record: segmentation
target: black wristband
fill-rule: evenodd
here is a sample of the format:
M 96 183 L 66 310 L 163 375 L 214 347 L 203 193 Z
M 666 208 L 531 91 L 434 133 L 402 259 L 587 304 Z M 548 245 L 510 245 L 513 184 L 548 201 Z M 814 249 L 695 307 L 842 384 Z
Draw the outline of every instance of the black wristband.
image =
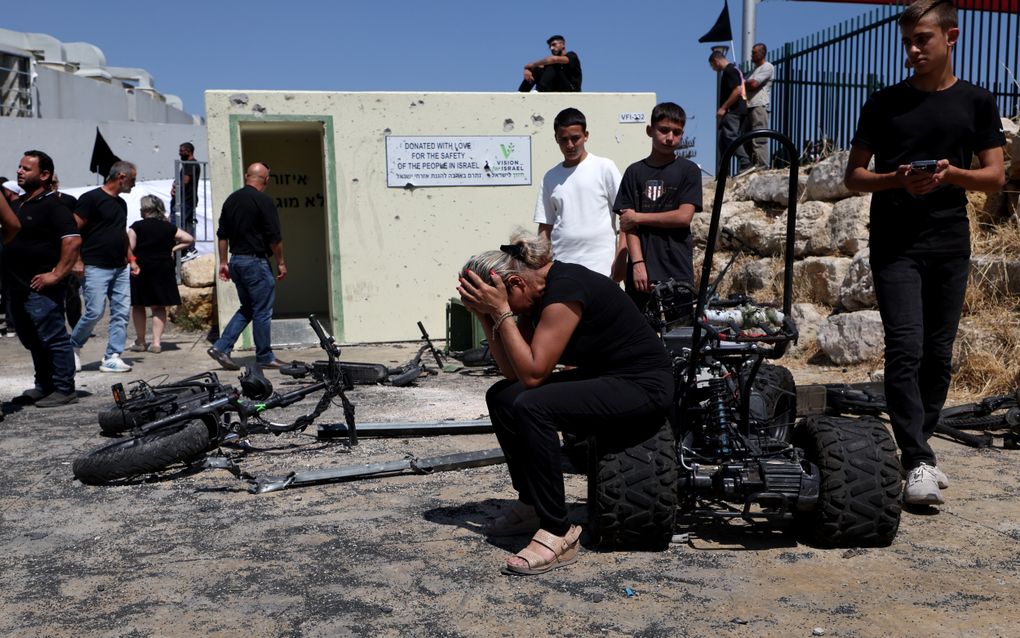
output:
M 638 264 L 645 263 L 645 260 L 638 260 L 636 261 L 632 261 L 632 265 L 636 265 Z

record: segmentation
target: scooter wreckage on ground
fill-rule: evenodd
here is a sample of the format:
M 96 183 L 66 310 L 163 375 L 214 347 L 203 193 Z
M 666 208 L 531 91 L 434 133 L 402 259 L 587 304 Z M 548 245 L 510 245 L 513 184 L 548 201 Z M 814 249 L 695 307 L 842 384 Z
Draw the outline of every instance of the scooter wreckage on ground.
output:
M 424 343 L 410 363 L 397 369 L 374 364 L 341 364 L 339 347 L 312 315 L 309 320 L 328 359 L 308 364 L 297 362 L 281 369 L 281 373 L 299 380 L 310 376 L 313 382 L 279 394 L 257 367 L 248 367 L 239 378 L 239 388 L 222 383 L 213 371 L 159 386 L 137 381 L 128 393 L 119 383 L 113 387 L 115 407 L 98 413 L 101 430 L 108 435 L 129 431 L 129 437 L 102 446 L 78 458 L 73 465 L 74 476 L 86 484 L 101 484 L 162 471 L 180 462 L 197 469 L 226 469 L 250 484 L 250 491 L 261 493 L 295 486 L 394 474 L 405 470 L 420 473 L 503 462 L 499 449 L 421 459 L 411 458 L 380 464 L 306 472 L 293 472 L 281 477 L 261 479 L 244 472 L 222 448 L 250 449 L 245 440 L 252 434 L 304 431 L 335 401 L 343 408 L 344 424 L 319 426 L 319 439 L 346 438 L 347 446 L 357 446 L 359 431 L 371 437 L 492 431 L 487 422 L 438 422 L 431 424 L 355 424 L 355 408 L 345 393 L 353 387 L 351 370 L 365 383 L 367 379 L 404 385 L 424 374 L 435 374 L 422 363 L 423 354 L 429 351 L 442 370 L 442 360 L 420 322 Z M 270 410 L 288 406 L 316 393 L 320 396 L 313 410 L 289 423 L 276 423 L 265 418 Z

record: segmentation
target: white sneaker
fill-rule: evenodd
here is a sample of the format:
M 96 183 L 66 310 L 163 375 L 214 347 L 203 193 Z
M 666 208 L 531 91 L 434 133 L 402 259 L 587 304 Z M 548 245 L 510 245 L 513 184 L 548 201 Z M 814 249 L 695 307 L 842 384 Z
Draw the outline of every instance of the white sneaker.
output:
M 126 363 L 120 358 L 119 354 L 114 354 L 103 360 L 99 368 L 100 372 L 115 373 L 124 373 L 132 371 L 132 366 Z
M 80 348 L 73 348 L 74 363 L 75 367 L 75 372 L 79 372 L 82 370 L 82 366 L 80 354 Z
M 940 490 L 949 488 L 949 480 L 946 474 L 936 466 L 930 468 L 934 475 Z
M 905 504 L 920 505 L 937 505 L 945 503 L 940 491 L 934 467 L 925 463 L 921 463 L 910 471 L 907 478 L 906 487 L 904 491 L 903 500 Z

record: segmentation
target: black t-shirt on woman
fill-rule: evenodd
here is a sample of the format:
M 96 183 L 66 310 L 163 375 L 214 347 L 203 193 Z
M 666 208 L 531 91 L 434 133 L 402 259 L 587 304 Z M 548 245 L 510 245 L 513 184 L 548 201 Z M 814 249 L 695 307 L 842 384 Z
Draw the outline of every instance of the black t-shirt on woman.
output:
M 948 159 L 952 166 L 969 169 L 974 153 L 1006 144 L 1001 122 L 993 96 L 986 90 L 959 79 L 951 87 L 937 92 L 920 91 L 904 81 L 876 92 L 864 105 L 852 144 L 873 151 L 875 159 L 875 173 L 895 172 L 898 166 L 914 161 Z M 929 194 L 916 197 L 899 188 L 875 192 L 872 197 L 870 220 L 870 247 L 872 257 L 895 254 L 968 255 L 970 248 L 965 189 L 955 186 L 943 185 Z
M 581 318 L 560 359 L 560 363 L 575 366 L 598 375 L 630 379 L 659 398 L 664 407 L 670 402 L 673 392 L 673 381 L 670 361 L 660 340 L 630 298 L 609 278 L 576 264 L 554 261 L 548 273 L 545 290 L 539 303 L 539 312 L 532 318 L 536 326 L 545 307 L 555 303 L 578 302 L 581 306 Z

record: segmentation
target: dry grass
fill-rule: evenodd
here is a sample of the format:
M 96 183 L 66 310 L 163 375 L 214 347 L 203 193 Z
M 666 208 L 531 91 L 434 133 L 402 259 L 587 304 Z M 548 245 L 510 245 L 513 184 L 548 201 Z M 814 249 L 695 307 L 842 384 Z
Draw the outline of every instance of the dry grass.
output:
M 1015 392 L 1020 386 L 1020 315 L 1018 311 L 1020 300 L 1013 298 L 1011 304 L 998 305 L 984 302 L 968 311 L 963 322 L 965 328 L 958 336 L 958 365 L 953 378 L 953 391 L 974 393 L 983 396 Z
M 1020 215 L 1014 211 L 1010 216 L 996 222 L 976 222 L 974 216 L 971 217 L 972 238 L 972 249 L 975 254 L 1001 256 L 1016 259 L 1020 254 Z

